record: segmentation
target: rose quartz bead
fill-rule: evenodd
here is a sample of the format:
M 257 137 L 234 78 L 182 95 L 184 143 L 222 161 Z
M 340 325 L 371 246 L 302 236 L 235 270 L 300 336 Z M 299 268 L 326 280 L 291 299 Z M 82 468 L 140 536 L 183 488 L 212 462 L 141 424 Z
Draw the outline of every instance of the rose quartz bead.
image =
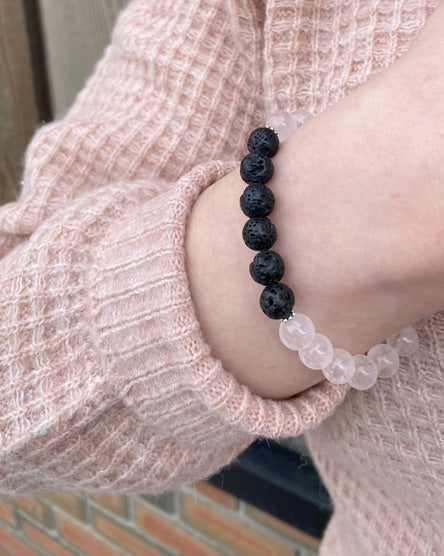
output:
M 337 384 L 345 384 L 351 379 L 355 371 L 355 363 L 352 355 L 346 350 L 339 348 L 334 348 L 333 353 L 333 357 L 330 363 L 322 369 L 324 376 L 331 382 Z
M 324 335 L 316 332 L 313 341 L 306 348 L 299 350 L 299 355 L 300 359 L 304 365 L 312 369 L 319 370 L 327 366 L 330 362 L 333 356 L 333 347 L 329 339 Z
M 292 112 L 291 111 L 291 116 L 294 120 L 296 123 L 298 128 L 300 127 L 308 121 L 313 118 L 313 116 L 310 112 L 300 109 Z
M 298 127 L 297 123 L 290 113 L 286 111 L 281 111 L 273 114 L 269 117 L 265 125 L 274 129 L 278 133 L 279 141 L 282 142 L 292 134 Z
M 400 356 L 408 356 L 413 354 L 418 348 L 419 343 L 419 339 L 415 329 L 411 325 L 403 329 L 397 333 L 391 336 L 386 340 L 387 344 L 394 348 Z
M 379 378 L 388 378 L 394 375 L 399 370 L 399 356 L 395 349 L 386 344 L 378 344 L 370 349 L 367 354 L 376 364 Z
M 359 354 L 353 356 L 356 367 L 354 375 L 348 382 L 353 388 L 360 390 L 368 389 L 375 384 L 378 376 L 377 368 L 375 362 L 366 355 Z
M 280 325 L 279 332 L 280 337 L 283 344 L 290 349 L 295 350 L 300 350 L 310 345 L 314 338 L 315 334 L 315 329 L 311 320 L 305 315 L 298 313 L 293 313 L 292 318 L 286 321 L 282 321 Z

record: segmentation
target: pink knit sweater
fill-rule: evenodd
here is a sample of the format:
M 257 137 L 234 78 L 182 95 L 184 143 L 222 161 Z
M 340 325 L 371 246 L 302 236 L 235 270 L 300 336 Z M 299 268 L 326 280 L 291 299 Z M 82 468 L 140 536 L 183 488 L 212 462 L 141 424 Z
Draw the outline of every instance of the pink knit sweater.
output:
M 64 490 L 124 493 L 159 493 L 206 477 L 234 459 L 256 437 L 293 436 L 305 431 L 316 463 L 336 506 L 321 547 L 322 556 L 444 555 L 444 419 L 441 412 L 444 398 L 444 313 L 431 316 L 420 328 L 420 348 L 416 356 L 404 359 L 400 373 L 363 392 L 323 382 L 286 401 L 263 400 L 241 385 L 213 358 L 201 332 L 190 297 L 184 259 L 184 236 L 190 211 L 200 192 L 232 169 L 244 153 L 247 134 L 273 110 L 302 108 L 318 114 L 406 51 L 437 0 L 136 0 L 122 13 L 114 31 L 112 44 L 65 118 L 38 130 L 28 150 L 20 199 L 0 208 L 0 338 L 1 392 L 0 491 L 11 494 Z

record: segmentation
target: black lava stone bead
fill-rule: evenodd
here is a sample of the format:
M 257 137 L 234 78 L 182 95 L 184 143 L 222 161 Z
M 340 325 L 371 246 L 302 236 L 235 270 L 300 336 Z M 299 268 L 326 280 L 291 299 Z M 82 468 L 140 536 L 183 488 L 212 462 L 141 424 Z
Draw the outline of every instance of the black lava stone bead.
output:
M 295 300 L 294 294 L 290 288 L 284 284 L 280 283 L 275 283 L 267 286 L 263 291 L 260 298 L 260 306 L 263 311 L 269 318 L 276 319 L 285 319 L 290 316 Z
M 265 127 L 261 127 L 254 130 L 251 134 L 248 140 L 247 147 L 250 152 L 260 152 L 266 156 L 271 157 L 275 155 L 278 150 L 279 146 L 279 140 L 277 135 L 272 129 Z
M 259 251 L 268 249 L 275 243 L 277 235 L 275 227 L 269 219 L 265 217 L 253 217 L 248 220 L 243 227 L 242 236 L 245 243 L 250 249 Z
M 269 285 L 278 282 L 283 277 L 285 270 L 284 261 L 278 253 L 269 250 L 265 250 L 259 252 L 254 258 L 249 267 L 250 274 L 255 281 L 264 285 Z
M 267 216 L 271 213 L 274 207 L 275 201 L 273 193 L 270 188 L 265 185 L 259 184 L 250 184 L 244 191 L 240 199 L 240 203 L 241 209 L 246 216 L 250 217 Z
M 242 159 L 240 167 L 240 174 L 243 180 L 247 183 L 259 183 L 263 184 L 269 181 L 273 175 L 274 169 L 272 162 L 268 157 L 258 152 L 254 152 L 247 155 Z

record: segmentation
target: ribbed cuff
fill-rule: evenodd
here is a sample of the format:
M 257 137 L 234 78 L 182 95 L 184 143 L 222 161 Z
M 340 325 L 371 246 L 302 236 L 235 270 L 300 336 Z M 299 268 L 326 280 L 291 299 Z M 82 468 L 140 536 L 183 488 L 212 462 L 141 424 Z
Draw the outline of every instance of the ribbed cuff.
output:
M 212 162 L 196 168 L 160 196 L 141 206 L 130 206 L 110 228 L 95 255 L 96 265 L 92 272 L 93 317 L 101 349 L 109 364 L 110 384 L 119 398 L 160 435 L 176 435 L 179 442 L 207 443 L 210 437 L 242 441 L 252 435 L 268 437 L 293 436 L 319 425 L 343 399 L 349 386 L 338 386 L 325 381 L 284 402 L 263 399 L 241 384 L 210 355 L 210 348 L 203 337 L 190 294 L 185 264 L 185 230 L 192 206 L 201 191 L 233 169 L 233 163 Z

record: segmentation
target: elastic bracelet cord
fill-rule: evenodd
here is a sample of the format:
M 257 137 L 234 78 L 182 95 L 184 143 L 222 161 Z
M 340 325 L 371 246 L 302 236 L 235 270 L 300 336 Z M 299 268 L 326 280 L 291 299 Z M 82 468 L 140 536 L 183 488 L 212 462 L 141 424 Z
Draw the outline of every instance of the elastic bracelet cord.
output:
M 266 185 L 273 177 L 274 167 L 271 159 L 279 149 L 279 144 L 313 116 L 306 111 L 298 110 L 291 113 L 283 111 L 273 114 L 267 121 L 266 126 L 255 129 L 250 135 L 247 145 L 249 153 L 241 160 L 240 175 L 247 185 L 240 199 L 240 205 L 244 214 L 249 218 L 243 228 L 242 234 L 245 244 L 252 250 L 259 251 L 250 264 L 250 274 L 254 280 L 265 287 L 260 296 L 260 308 L 271 319 L 281 320 L 279 331 L 280 339 L 286 347 L 299 353 L 300 360 L 308 368 L 321 371 L 326 379 L 335 384 L 347 384 L 358 390 L 364 390 L 373 386 L 378 378 L 387 378 L 393 376 L 399 368 L 399 357 L 412 355 L 418 348 L 419 340 L 415 328 L 411 325 L 386 339 L 386 343 L 377 344 L 368 351 L 366 355 L 361 354 L 353 355 L 341 348 L 334 348 L 331 342 L 325 335 L 318 333 L 309 317 L 294 310 L 295 298 L 293 291 L 285 284 L 280 282 L 285 272 L 284 262 L 278 253 L 270 249 L 274 244 L 277 238 L 276 228 L 268 217 L 274 208 L 275 200 L 272 190 Z

